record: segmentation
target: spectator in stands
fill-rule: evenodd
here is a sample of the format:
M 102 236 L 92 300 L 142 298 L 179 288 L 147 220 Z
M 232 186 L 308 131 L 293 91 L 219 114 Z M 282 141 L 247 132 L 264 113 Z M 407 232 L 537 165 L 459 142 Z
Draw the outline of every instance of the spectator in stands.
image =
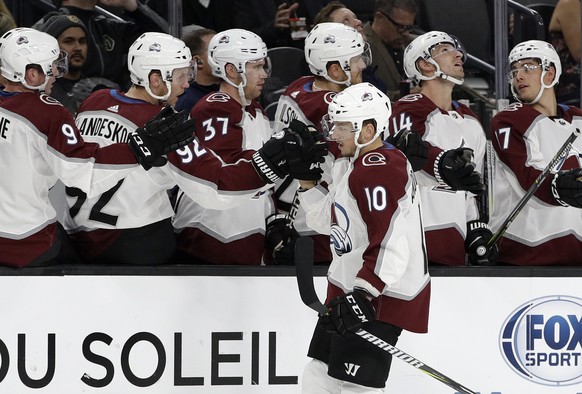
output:
M 196 78 L 178 99 L 175 109 L 179 111 L 184 110 L 189 113 L 195 104 L 203 97 L 210 93 L 218 90 L 220 79 L 213 75 L 208 60 L 208 44 L 211 39 L 216 33 L 213 29 L 198 28 L 196 29 L 185 29 L 182 39 L 191 51 L 193 60 L 197 69 Z
M 8 31 L 16 27 L 17 25 L 12 14 L 9 9 L 5 4 L 4 0 L 0 0 L 0 36 L 1 36 Z
M 82 73 L 83 77 L 101 77 L 115 82 L 125 88 L 129 86 L 129 75 L 125 67 L 128 49 L 138 36 L 147 31 L 167 32 L 168 28 L 167 22 L 137 0 L 113 0 L 107 1 L 107 6 L 120 7 L 125 11 L 125 15 L 132 20 L 124 20 L 98 14 L 95 8 L 99 0 L 61 0 L 57 0 L 58 10 L 50 12 L 32 27 L 37 28 L 51 17 L 56 14 L 73 15 L 79 18 L 87 28 L 91 35 L 88 40 L 88 50 L 87 61 Z
M 474 265 L 495 264 L 497 256 L 496 248 L 486 251 L 482 248 L 493 235 L 487 226 L 487 214 L 477 197 L 483 193 L 483 186 L 479 173 L 483 171 L 486 144 L 486 135 L 476 115 L 467 106 L 452 100 L 453 87 L 463 83 L 465 74 L 463 66 L 466 56 L 460 43 L 446 32 L 432 31 L 419 36 L 407 47 L 404 54 L 404 66 L 407 76 L 420 85 L 420 93 L 407 95 L 393 104 L 393 110 L 389 125 L 389 142 L 403 150 L 416 172 L 422 204 L 422 212 L 429 263 L 461 266 L 467 263 Z
M 372 66 L 377 68 L 377 75 L 387 86 L 387 94 L 392 101 L 401 97 L 401 91 L 402 83 L 406 78 L 403 67 L 403 50 L 413 39 L 411 34 L 418 8 L 413 0 L 376 0 L 373 22 L 364 25 L 364 30 L 372 52 Z
M 313 75 L 301 77 L 289 85 L 279 99 L 274 126 L 275 133 L 279 132 L 289 125 L 294 118 L 321 131 L 321 120 L 327 113 L 330 100 L 338 93 L 350 86 L 362 82 L 363 72 L 370 63 L 370 51 L 362 35 L 355 29 L 342 23 L 327 22 L 318 24 L 310 32 L 305 43 L 305 58 Z M 317 234 L 306 225 L 304 211 L 300 208 L 294 220 L 294 226 L 299 235 L 313 236 L 315 247 L 314 260 L 316 264 L 329 264 L 331 260 L 329 234 Z M 291 212 L 298 181 L 289 178 L 276 187 L 277 204 L 280 215 L 287 215 Z M 323 181 L 328 185 L 331 181 L 331 166 L 340 153 L 335 142 L 330 144 L 330 153 L 325 163 Z M 293 238 L 289 244 L 275 255 L 281 264 L 292 264 Z M 275 227 L 281 220 L 270 225 Z M 335 39 L 325 39 L 331 36 Z
M 261 37 L 268 47 L 291 46 L 302 48 L 308 32 L 313 25 L 315 16 L 327 1 L 323 0 L 296 0 L 292 1 L 260 0 L 234 0 L 235 26 L 241 28 L 252 31 Z M 298 20 L 303 27 L 295 26 Z
M 580 108 L 581 48 L 580 42 L 581 26 L 581 4 L 580 0 L 559 0 L 552 15 L 548 28 L 552 44 L 559 55 L 562 67 L 562 73 L 559 83 L 555 88 L 556 95 L 558 102 L 575 106 Z
M 497 231 L 511 209 L 517 205 L 575 128 L 582 129 L 582 112 L 579 108 L 558 103 L 554 89 L 562 72 L 560 58 L 552 45 L 543 41 L 531 40 L 516 45 L 511 51 L 508 58 L 510 72 L 508 77 L 514 97 L 519 101 L 499 112 L 491 121 L 491 140 L 500 162 L 495 165 L 494 184 L 495 204 L 490 222 L 493 230 Z M 515 219 L 499 242 L 500 262 L 515 265 L 581 265 L 582 247 L 582 198 L 582 157 L 582 138 L 577 138 L 566 155 L 539 186 L 537 190 Z
M 0 38 L 0 49 L 1 73 L 4 79 L 3 85 L 0 89 L 0 107 L 2 111 L 2 131 L 0 135 L 0 156 L 5 173 L 0 179 L 0 264 L 16 267 L 34 266 L 75 261 L 67 247 L 67 238 L 56 217 L 56 213 L 48 198 L 49 190 L 59 178 L 68 187 L 78 187 L 91 196 L 113 187 L 120 179 L 138 169 L 136 158 L 145 158 L 144 154 L 138 152 L 138 147 L 149 148 L 150 158 L 157 161 L 169 146 L 166 142 L 156 141 L 155 147 L 147 132 L 139 132 L 141 139 L 130 138 L 130 144 L 115 144 L 103 149 L 94 144 L 85 143 L 76 127 L 72 114 L 53 99 L 47 96 L 43 92 L 49 93 L 55 78 L 66 72 L 66 58 L 62 53 L 55 38 L 43 32 L 27 28 L 14 28 Z M 168 118 L 169 123 L 158 119 L 153 124 L 172 133 L 173 118 Z
M 367 36 L 363 33 L 363 25 L 361 20 L 357 18 L 356 14 L 339 1 L 332 1 L 322 8 L 315 18 L 315 24 L 326 22 L 331 22 L 342 23 L 355 29 L 367 40 Z M 375 74 L 378 67 L 371 65 L 364 70 L 362 78 L 364 82 L 370 82 L 380 90 L 386 93 L 387 87 L 385 83 L 379 78 Z

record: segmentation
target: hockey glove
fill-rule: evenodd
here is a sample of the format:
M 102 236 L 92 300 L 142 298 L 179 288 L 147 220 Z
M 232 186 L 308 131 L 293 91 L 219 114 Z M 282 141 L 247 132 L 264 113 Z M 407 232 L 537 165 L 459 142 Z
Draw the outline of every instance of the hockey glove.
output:
M 366 291 L 359 289 L 354 289 L 354 291 L 333 299 L 328 306 L 330 313 L 322 317 L 322 323 L 327 332 L 338 333 L 343 336 L 348 332 L 357 332 L 365 322 L 371 321 L 375 319 L 375 310 L 369 298 L 370 296 Z
M 171 107 L 167 106 L 151 119 L 143 126 L 130 135 L 128 144 L 130 149 L 136 157 L 139 163 L 147 170 L 154 166 L 162 166 L 166 164 L 167 160 L 163 155 L 168 152 L 175 150 L 190 143 L 194 138 L 194 119 L 186 120 L 188 115 L 185 111 L 177 112 Z
M 279 138 L 273 137 L 264 143 L 263 147 L 262 147 L 253 154 L 252 163 L 259 176 L 267 183 L 275 183 L 283 179 L 289 172 L 285 150 L 285 140 L 290 137 L 284 136 Z
M 563 206 L 570 206 L 578 208 L 582 208 L 582 168 L 567 170 L 558 172 L 554 177 L 551 183 L 551 190 L 552 194 L 558 203 Z
M 494 265 L 497 263 L 499 254 L 498 249 L 496 244 L 490 247 L 486 246 L 493 235 L 487 224 L 483 222 L 475 220 L 467 223 L 467 233 L 465 241 L 465 249 L 468 256 L 468 261 L 469 265 Z
M 294 257 L 293 252 L 295 245 L 295 241 L 298 239 L 299 235 L 290 223 L 290 220 L 286 214 L 273 214 L 267 218 L 265 238 L 265 248 L 270 251 L 271 251 L 274 258 L 274 264 L 279 265 L 294 265 Z
M 405 154 L 413 169 L 413 171 L 418 171 L 422 169 L 428 160 L 428 143 L 422 140 L 421 136 L 415 132 L 404 129 L 393 136 L 392 135 L 386 138 L 386 142 L 390 143 L 400 150 Z
M 323 172 L 321 165 L 324 161 L 328 153 L 328 145 L 322 134 L 317 131 L 313 126 L 308 126 L 295 118 L 285 130 L 287 136 L 294 137 L 287 140 L 285 147 L 288 165 L 290 174 L 293 178 L 301 180 L 317 180 L 321 179 Z
M 476 193 L 482 193 L 484 190 L 484 185 L 481 181 L 480 174 L 475 171 L 475 164 L 472 162 L 473 150 L 469 148 L 459 148 L 442 152 L 435 161 L 434 166 L 434 171 L 437 182 L 446 184 L 454 190 L 461 190 L 470 191 Z

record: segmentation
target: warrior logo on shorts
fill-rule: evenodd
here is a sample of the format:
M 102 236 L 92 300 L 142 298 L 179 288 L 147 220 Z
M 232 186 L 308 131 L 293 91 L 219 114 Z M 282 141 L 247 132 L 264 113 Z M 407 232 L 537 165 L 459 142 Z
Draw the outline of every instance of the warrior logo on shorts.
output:
M 507 364 L 520 376 L 535 383 L 550 386 L 565 386 L 579 384 L 582 380 L 582 299 L 570 296 L 547 296 L 533 300 L 521 305 L 511 313 L 503 324 L 500 335 L 500 350 Z
M 336 202 L 334 206 L 334 224 L 332 224 L 330 232 L 330 244 L 338 256 L 342 256 L 343 254 L 348 253 L 353 249 L 351 239 L 348 233 L 350 225 L 350 221 L 346 211 L 341 205 Z

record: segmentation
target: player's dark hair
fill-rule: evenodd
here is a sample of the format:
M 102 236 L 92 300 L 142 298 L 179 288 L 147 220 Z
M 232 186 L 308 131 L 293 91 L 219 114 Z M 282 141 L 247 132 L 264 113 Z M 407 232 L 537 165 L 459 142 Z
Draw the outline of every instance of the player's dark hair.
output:
M 202 28 L 199 29 L 193 30 L 186 33 L 182 36 L 182 40 L 190 50 L 192 55 L 197 55 L 201 52 L 205 45 L 203 38 L 208 35 L 214 35 L 218 33 L 212 29 Z
M 322 8 L 320 10 L 316 15 L 314 19 L 314 25 L 321 23 L 327 22 L 331 22 L 331 14 L 338 9 L 347 8 L 343 3 L 334 0 L 330 2 Z

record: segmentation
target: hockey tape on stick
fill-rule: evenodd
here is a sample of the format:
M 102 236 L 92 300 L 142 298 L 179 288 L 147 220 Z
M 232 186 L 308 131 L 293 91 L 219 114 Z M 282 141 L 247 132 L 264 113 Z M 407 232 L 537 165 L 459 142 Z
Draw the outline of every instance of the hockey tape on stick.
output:
M 500 239 L 517 216 L 529 200 L 538 189 L 552 169 L 562 160 L 567 156 L 571 148 L 572 144 L 580 134 L 580 130 L 576 128 L 544 169 L 538 176 L 526 193 L 511 212 L 502 224 L 497 232 L 492 236 L 487 245 L 488 248 L 495 244 Z
M 300 237 L 297 241 L 295 247 L 295 258 L 296 274 L 300 296 L 305 305 L 322 315 L 329 313 L 328 308 L 320 302 L 314 287 L 313 276 L 313 239 L 306 237 Z M 360 328 L 355 334 L 370 343 L 400 359 L 446 385 L 454 389 L 459 393 L 464 394 L 476 394 L 476 393 L 434 369 L 412 356 L 402 351 L 365 330 Z

